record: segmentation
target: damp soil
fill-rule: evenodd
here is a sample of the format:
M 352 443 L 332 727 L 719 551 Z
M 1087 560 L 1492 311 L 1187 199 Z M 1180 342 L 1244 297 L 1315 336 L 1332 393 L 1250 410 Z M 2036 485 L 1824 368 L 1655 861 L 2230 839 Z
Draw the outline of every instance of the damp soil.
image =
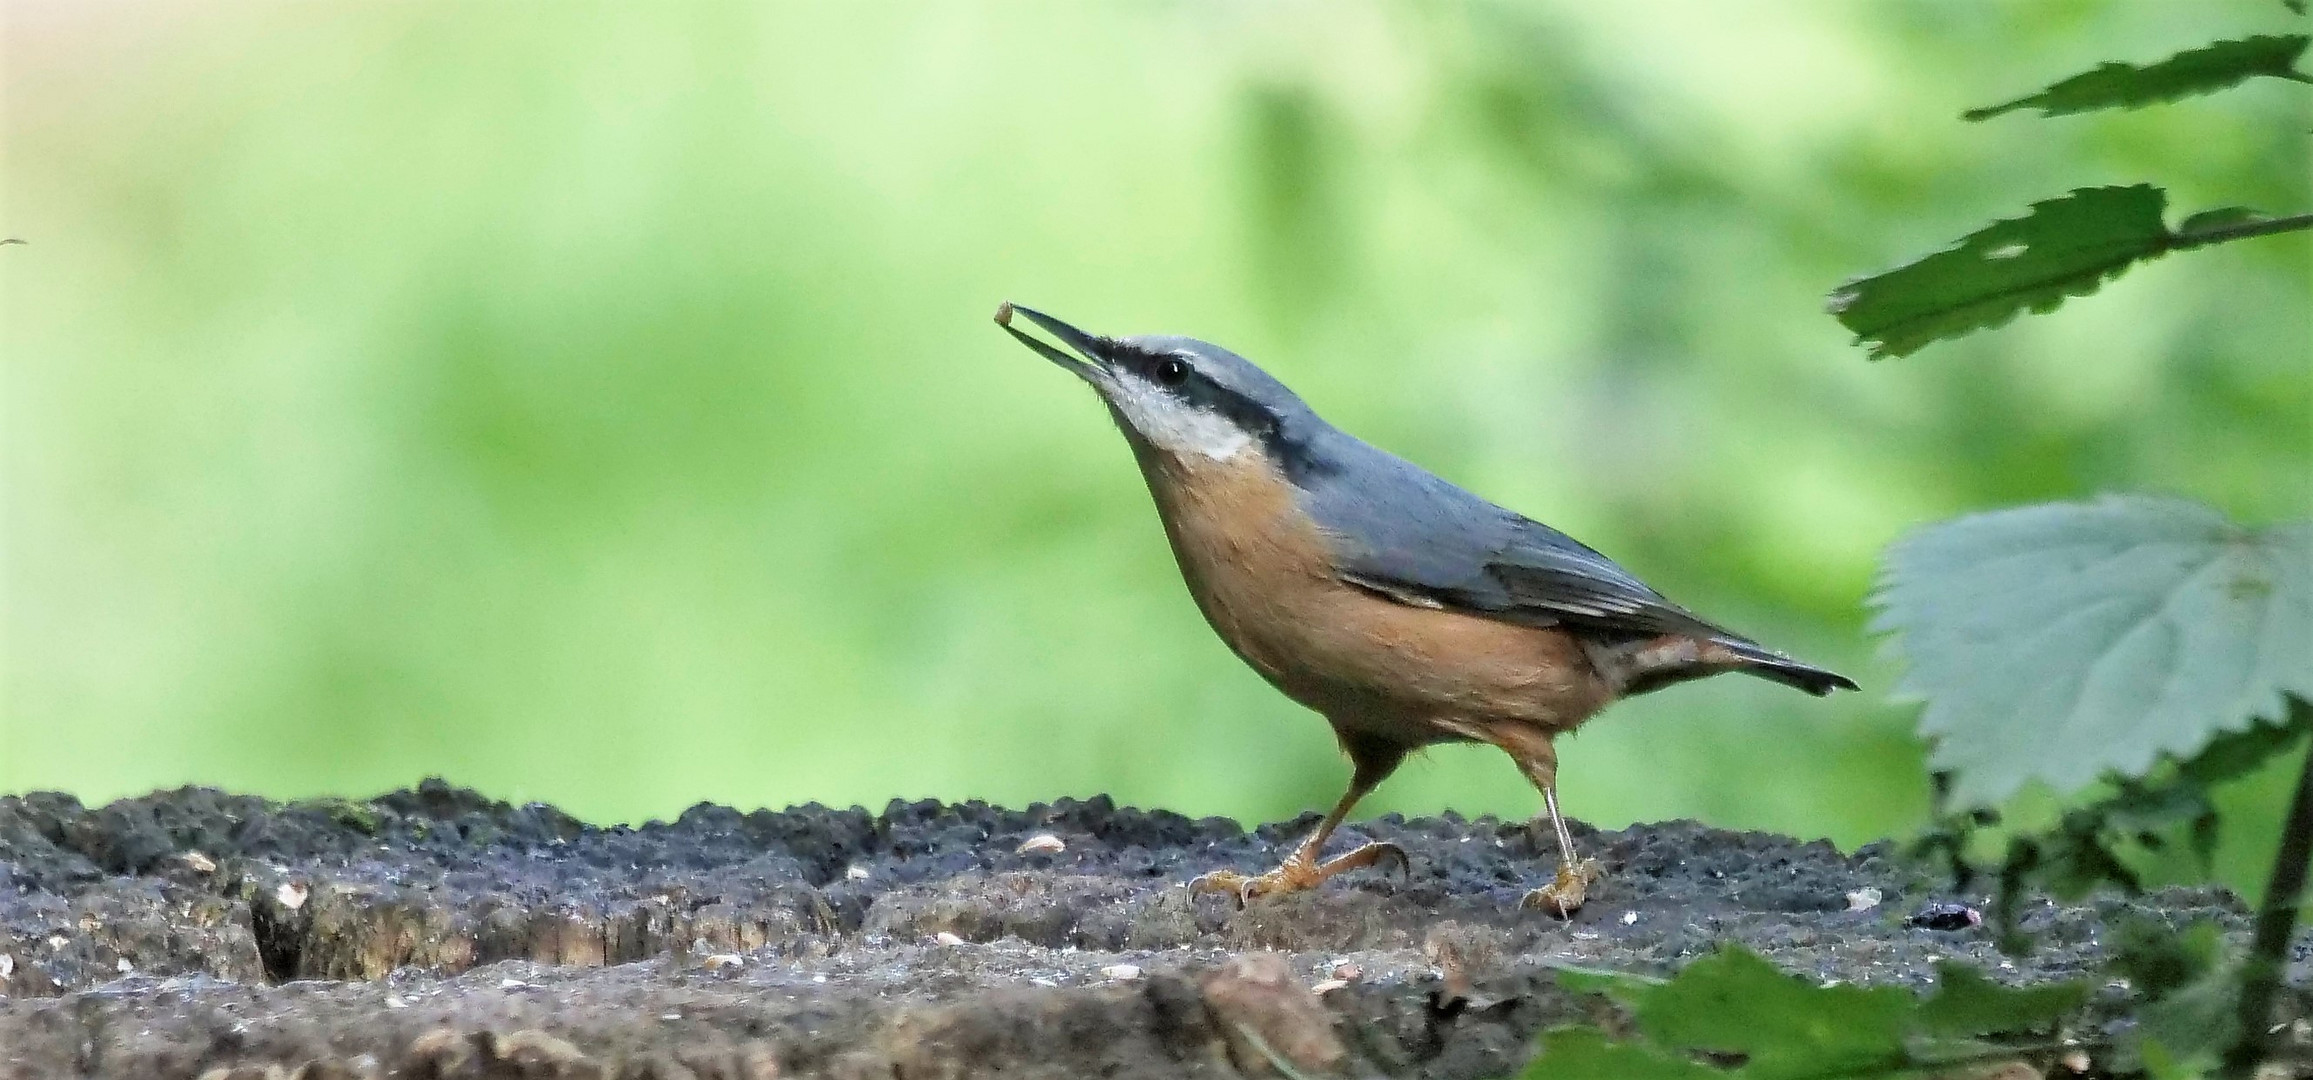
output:
M 1519 908 L 1556 853 L 1518 821 L 1386 817 L 1345 828 L 1336 845 L 1386 839 L 1409 852 L 1407 871 L 1357 871 L 1314 891 L 1246 904 L 1182 887 L 1199 872 L 1272 867 L 1315 817 L 1245 829 L 1228 820 L 1122 808 L 1103 797 L 1009 810 L 974 803 L 746 812 L 702 803 L 671 822 L 596 828 L 544 804 L 513 805 L 434 781 L 373 799 L 287 803 L 193 787 L 92 808 L 57 793 L 0 798 L 0 1077 L 264 1078 L 569 1076 L 659 1078 L 1216 1077 L 1271 1075 L 1487 1078 L 1516 1072 L 1546 1025 L 1614 1019 L 1608 1004 L 1557 990 L 1549 972 L 1565 964 L 1665 973 L 1723 941 L 1738 941 L 1808 979 L 1927 986 L 1937 960 L 1966 959 L 2013 981 L 2100 974 L 2107 934 L 2122 918 L 2215 919 L 2237 935 L 2247 928 L 2241 903 L 2213 887 L 2030 908 L 2040 948 L 2005 959 L 1974 914 L 1981 904 L 1879 844 L 1844 854 L 1829 844 L 1675 822 L 1574 835 L 1609 871 L 1578 915 L 1566 921 Z

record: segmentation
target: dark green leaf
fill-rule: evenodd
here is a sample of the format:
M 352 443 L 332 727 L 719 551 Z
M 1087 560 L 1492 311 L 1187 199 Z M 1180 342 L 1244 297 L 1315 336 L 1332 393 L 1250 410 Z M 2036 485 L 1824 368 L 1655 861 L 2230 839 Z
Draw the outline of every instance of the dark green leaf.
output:
M 1669 1055 L 1640 1043 L 1612 1043 L 1596 1028 L 1572 1027 L 1546 1032 L 1538 1055 L 1522 1075 L 1528 1080 L 1710 1080 L 1725 1074 L 1697 1062 Z
M 2237 732 L 2228 732 L 2211 741 L 2203 751 L 2180 766 L 2181 778 L 2205 787 L 2224 783 L 2249 775 L 2262 767 L 2276 755 L 2293 747 L 2306 730 L 2302 725 L 2294 723 L 2272 724 L 2259 723 Z
M 2079 1007 L 2086 999 L 2090 988 L 2082 982 L 2068 981 L 2016 989 L 1997 984 L 1968 965 L 1947 961 L 1937 964 L 1938 982 L 1936 993 L 1921 1004 L 1918 1013 L 1919 1030 L 1935 1035 L 1964 1036 L 2042 1030 Z
M 1777 1077 L 1841 1075 L 1878 1068 L 1898 1068 L 1908 1059 L 1905 1038 L 1916 999 L 1898 987 L 1820 986 L 1782 972 L 1756 954 L 1736 946 L 1726 946 L 1687 965 L 1672 981 L 1640 992 L 1633 1008 L 1640 1028 L 1653 1043 L 1666 1048 L 1746 1054 L 1745 1076 L 1765 1080 Z
M 2138 1023 L 2133 1032 L 2137 1055 L 2148 1065 L 2165 1059 L 2177 1064 L 2163 1071 L 2175 1076 L 2204 1072 L 2233 1041 L 2239 1032 L 2237 1012 L 2239 969 L 2234 964 L 2214 968 L 2195 981 L 2143 1007 L 2138 1011 Z
M 2198 921 L 2181 933 L 2165 924 L 2139 917 L 2121 925 L 2115 936 L 2111 969 L 2129 981 L 2134 989 L 2148 1000 L 2158 1001 L 2210 975 L 2221 964 L 2223 940 L 2221 932 L 2214 922 Z
M 1580 1077 L 1695 1080 L 1721 1075 L 1746 1080 L 1822 1080 L 1908 1076 L 1958 1058 L 1973 1059 L 1985 1050 L 1977 1037 L 2044 1028 L 2079 1006 L 2088 990 L 2077 982 L 2011 990 L 1962 964 L 1940 965 L 1938 992 L 1923 1002 L 1901 988 L 1818 984 L 1782 972 L 1754 953 L 1731 944 L 1690 963 L 1669 981 L 1582 969 L 1560 969 L 1557 978 L 1564 988 L 1612 995 L 1631 1013 L 1641 1038 L 1613 1044 L 1593 1028 L 1566 1028 L 1546 1035 L 1541 1055 L 1525 1075 L 1530 1078 Z M 1707 1067 L 1695 1059 L 1704 1053 L 1742 1059 L 1732 1071 Z
M 2144 67 L 2109 61 L 2091 70 L 2060 81 L 2035 94 L 1987 108 L 1970 109 L 1961 115 L 1967 120 L 1978 121 L 2018 109 L 2035 108 L 2049 116 L 2112 108 L 2129 108 L 2217 91 L 2257 76 L 2303 79 L 2293 68 L 2311 39 L 2302 34 L 2223 41 L 2184 52 Z
M 1827 309 L 1863 343 L 1870 342 L 1872 359 L 1905 356 L 1934 341 L 2004 324 L 2022 311 L 2053 311 L 2067 296 L 2087 295 L 2136 261 L 2163 253 L 2174 239 L 2164 225 L 2165 192 L 2148 185 L 2079 189 L 2064 197 L 2035 203 L 2026 217 L 1998 222 L 1970 235 L 1952 247 L 1891 271 L 1854 281 L 1831 294 Z
M 2193 502 L 2145 497 L 2112 497 L 2092 503 L 2043 505 L 1967 517 L 1927 528 L 1895 544 L 1887 557 L 1875 629 L 1896 632 L 1910 668 L 1900 690 L 1927 700 L 1919 731 L 1933 742 L 1931 767 L 1955 773 L 1949 799 L 1956 808 L 1996 804 L 2034 780 L 2071 792 L 2108 772 L 2143 777 L 2162 755 L 2195 756 L 2218 735 L 2285 714 L 2284 694 L 2313 694 L 2313 522 L 2250 531 Z
M 1570 965 L 1560 965 L 1553 968 L 1554 979 L 1561 988 L 1578 993 L 1595 993 L 1607 995 L 1624 1004 L 1632 1004 L 1649 989 L 1662 985 L 1669 980 L 1642 975 Z

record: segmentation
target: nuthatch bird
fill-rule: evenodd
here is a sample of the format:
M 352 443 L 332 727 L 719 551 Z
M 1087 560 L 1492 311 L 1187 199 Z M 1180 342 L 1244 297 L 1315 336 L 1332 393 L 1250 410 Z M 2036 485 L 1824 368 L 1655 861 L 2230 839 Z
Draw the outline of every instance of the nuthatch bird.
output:
M 1099 338 L 1034 310 L 1004 304 L 995 320 L 1021 342 L 1094 387 L 1133 449 L 1188 588 L 1202 613 L 1229 648 L 1285 695 L 1326 717 L 1354 768 L 1348 792 L 1277 869 L 1252 878 L 1226 869 L 1196 879 L 1195 889 L 1252 897 L 1311 888 L 1344 871 L 1406 858 L 1394 845 L 1373 842 L 1320 862 L 1323 845 L 1354 806 L 1417 748 L 1447 742 L 1482 742 L 1504 750 L 1538 789 L 1561 851 L 1555 879 L 1525 896 L 1525 904 L 1566 915 L 1580 906 L 1599 872 L 1594 861 L 1578 859 L 1557 802 L 1555 740 L 1619 698 L 1730 670 L 1764 677 L 1819 696 L 1857 685 L 1841 675 L 1791 659 L 1686 611 L 1598 552 L 1551 528 L 1491 503 L 1327 424 L 1289 389 L 1244 358 L 1206 342 L 1173 336 Z M 1012 325 L 1013 314 L 1024 316 L 1074 352 L 1064 351 Z

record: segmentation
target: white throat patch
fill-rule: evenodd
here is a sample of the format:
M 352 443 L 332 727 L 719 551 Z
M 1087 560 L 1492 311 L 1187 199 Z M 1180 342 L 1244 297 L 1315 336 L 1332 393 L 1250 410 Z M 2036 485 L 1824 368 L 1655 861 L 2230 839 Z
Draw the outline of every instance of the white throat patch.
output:
M 1111 402 L 1143 437 L 1156 447 L 1176 455 L 1198 454 L 1216 461 L 1228 461 L 1249 447 L 1253 437 L 1221 414 L 1191 405 L 1147 382 L 1125 374 L 1112 380 Z

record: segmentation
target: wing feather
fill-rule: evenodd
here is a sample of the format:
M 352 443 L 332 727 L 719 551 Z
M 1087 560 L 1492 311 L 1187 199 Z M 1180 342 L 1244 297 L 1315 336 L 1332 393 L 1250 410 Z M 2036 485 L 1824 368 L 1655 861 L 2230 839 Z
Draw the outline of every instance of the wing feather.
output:
M 1616 635 L 1687 634 L 1739 642 L 1745 641 L 1671 602 L 1614 561 L 1559 531 L 1486 501 L 1392 455 L 1332 431 L 1329 468 L 1312 471 L 1303 487 L 1303 504 L 1335 542 L 1344 580 L 1402 603 L 1445 608 L 1528 625 L 1574 625 Z

